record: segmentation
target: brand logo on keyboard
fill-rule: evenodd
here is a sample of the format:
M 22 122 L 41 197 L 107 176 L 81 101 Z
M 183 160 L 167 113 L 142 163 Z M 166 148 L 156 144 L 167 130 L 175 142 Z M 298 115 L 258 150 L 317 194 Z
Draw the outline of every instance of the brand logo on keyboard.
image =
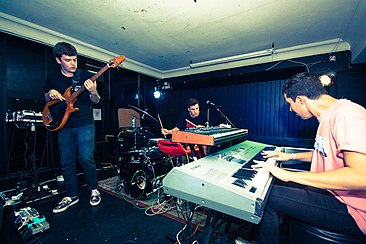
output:
M 191 168 L 189 169 L 193 170 L 197 169 L 201 167 L 201 165 L 197 165 Z

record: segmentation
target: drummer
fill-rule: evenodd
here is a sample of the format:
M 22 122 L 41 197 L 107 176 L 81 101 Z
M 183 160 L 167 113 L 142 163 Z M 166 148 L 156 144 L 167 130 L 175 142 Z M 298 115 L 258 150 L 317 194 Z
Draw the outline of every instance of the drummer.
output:
M 189 98 L 187 106 L 187 110 L 182 113 L 179 118 L 177 122 L 175 128 L 171 129 L 162 128 L 161 131 L 164 136 L 170 135 L 175 131 L 184 130 L 189 128 L 204 127 L 207 123 L 207 115 L 203 110 L 201 113 L 199 103 L 195 98 Z

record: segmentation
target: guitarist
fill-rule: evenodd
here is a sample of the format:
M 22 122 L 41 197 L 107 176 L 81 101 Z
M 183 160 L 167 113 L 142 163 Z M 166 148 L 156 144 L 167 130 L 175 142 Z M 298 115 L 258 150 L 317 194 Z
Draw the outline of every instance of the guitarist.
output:
M 78 192 L 78 183 L 76 171 L 76 156 L 84 171 L 88 189 L 91 193 L 90 198 L 90 205 L 95 206 L 99 204 L 101 200 L 100 194 L 97 188 L 97 180 L 96 165 L 94 159 L 94 153 L 95 143 L 94 145 L 95 132 L 93 114 L 93 104 L 97 104 L 100 99 L 97 90 L 97 84 L 91 80 L 92 74 L 86 71 L 77 69 L 77 49 L 72 45 L 65 42 L 59 42 L 54 46 L 53 51 L 55 60 L 60 66 L 60 70 L 47 76 L 44 88 L 46 102 L 53 100 L 58 100 L 63 101 L 67 98 L 64 95 L 67 88 L 72 87 L 75 92 L 83 86 L 87 89 L 79 95 L 74 105 L 78 110 L 70 114 L 66 123 L 58 132 L 58 141 L 61 160 L 62 172 L 66 189 L 66 196 L 53 208 L 53 213 L 59 213 L 64 211 L 79 201 Z

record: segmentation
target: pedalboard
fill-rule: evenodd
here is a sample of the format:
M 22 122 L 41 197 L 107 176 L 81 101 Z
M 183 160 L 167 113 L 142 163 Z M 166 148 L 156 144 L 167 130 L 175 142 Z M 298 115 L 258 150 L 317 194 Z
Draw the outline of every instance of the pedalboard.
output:
M 50 228 L 50 226 L 46 219 L 43 215 L 40 215 L 38 211 L 34 208 L 29 207 L 25 207 L 15 211 L 10 215 L 10 221 L 15 227 L 19 232 L 21 236 L 24 240 L 29 239 L 29 238 Z

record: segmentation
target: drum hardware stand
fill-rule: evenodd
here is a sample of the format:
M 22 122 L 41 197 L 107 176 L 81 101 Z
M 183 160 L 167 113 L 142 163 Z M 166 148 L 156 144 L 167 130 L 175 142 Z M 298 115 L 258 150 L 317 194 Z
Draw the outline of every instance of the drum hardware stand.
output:
M 120 177 L 119 176 L 120 182 L 116 188 L 115 190 L 119 192 L 123 189 L 126 191 L 126 187 L 127 189 L 126 185 L 126 181 L 124 179 L 120 179 L 122 178 Z M 128 193 L 127 191 L 126 193 Z
M 134 145 L 133 149 L 136 150 L 137 148 L 137 132 L 138 128 L 135 128 L 134 135 Z

